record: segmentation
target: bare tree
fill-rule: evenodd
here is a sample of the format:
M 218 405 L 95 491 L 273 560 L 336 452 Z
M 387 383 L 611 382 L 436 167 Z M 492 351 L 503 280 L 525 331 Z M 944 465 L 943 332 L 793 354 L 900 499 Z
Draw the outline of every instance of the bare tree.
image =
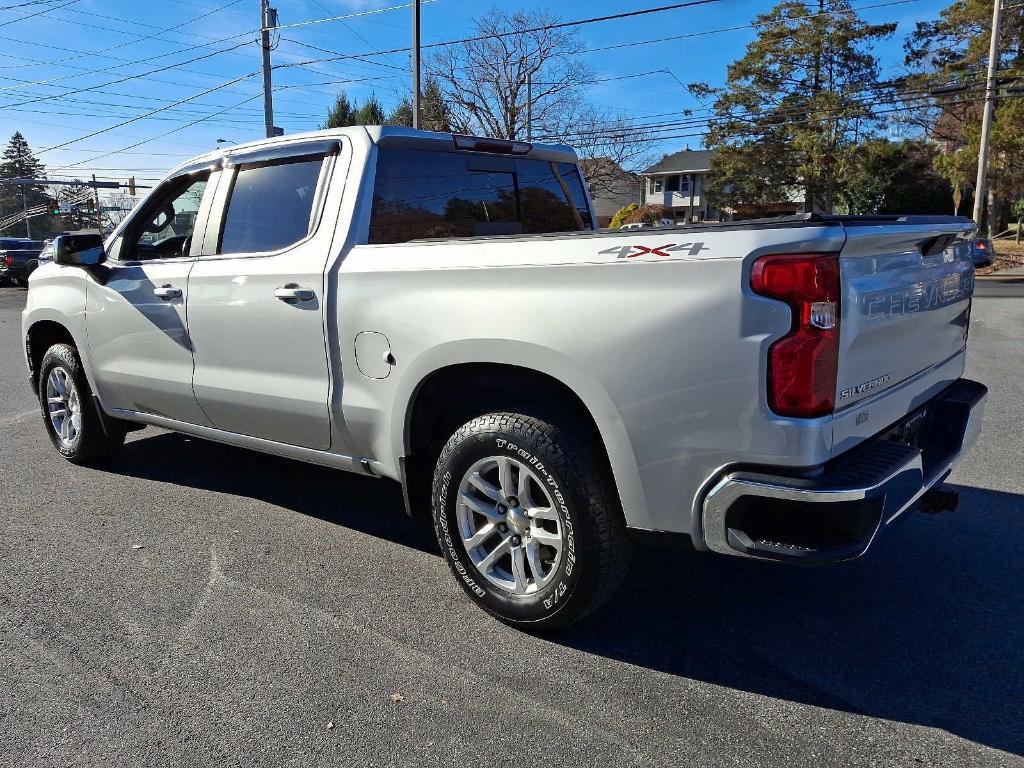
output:
M 598 109 L 585 101 L 584 89 L 594 81 L 592 70 L 575 55 L 581 46 L 577 30 L 555 27 L 560 19 L 548 11 L 518 11 L 511 14 L 494 8 L 474 20 L 469 42 L 444 47 L 428 63 L 429 76 L 438 82 L 451 109 L 451 126 L 458 131 L 521 141 L 531 134 L 535 140 L 564 143 L 576 148 L 593 194 L 599 195 L 622 186 L 626 172 L 640 169 L 649 158 L 647 136 L 624 118 Z M 532 131 L 528 131 L 527 120 L 532 120 Z
M 580 90 L 591 78 L 590 68 L 574 55 L 580 47 L 579 35 L 574 29 L 553 27 L 559 20 L 548 11 L 519 11 L 508 13 L 493 9 L 473 20 L 472 40 L 443 48 L 428 63 L 428 73 L 440 83 L 452 108 L 452 121 L 457 130 L 505 139 L 525 139 L 527 135 L 527 113 L 532 110 L 534 135 L 548 134 L 564 120 L 564 116 L 578 103 Z M 527 82 L 532 77 L 532 92 L 528 101 Z
M 562 123 L 540 138 L 573 146 L 579 157 L 584 174 L 592 194 L 598 197 L 607 193 L 621 194 L 635 179 L 629 178 L 631 174 L 648 166 L 653 158 L 650 150 L 651 138 L 649 130 L 637 127 L 632 121 L 586 104 L 580 104 L 564 117 Z

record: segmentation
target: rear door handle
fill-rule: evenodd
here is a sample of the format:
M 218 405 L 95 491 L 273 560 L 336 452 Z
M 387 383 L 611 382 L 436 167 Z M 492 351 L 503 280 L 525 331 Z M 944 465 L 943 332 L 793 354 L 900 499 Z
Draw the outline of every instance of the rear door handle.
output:
M 294 284 L 288 284 L 286 286 L 276 289 L 274 293 L 275 297 L 283 301 L 288 302 L 300 301 L 302 302 L 311 301 L 316 298 L 316 294 L 312 289 L 302 288 Z
M 169 284 L 165 285 L 154 289 L 154 295 L 165 300 L 169 300 L 182 297 L 183 293 L 181 288 L 174 287 Z

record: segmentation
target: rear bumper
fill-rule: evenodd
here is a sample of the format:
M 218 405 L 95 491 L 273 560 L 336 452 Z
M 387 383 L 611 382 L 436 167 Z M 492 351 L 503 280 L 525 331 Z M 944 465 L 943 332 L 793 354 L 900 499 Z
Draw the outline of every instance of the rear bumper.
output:
M 977 382 L 961 379 L 890 428 L 823 466 L 806 472 L 781 475 L 762 468 L 732 468 L 712 486 L 703 502 L 702 525 L 705 546 L 710 550 L 724 554 L 773 560 L 840 561 L 862 556 L 880 530 L 917 505 L 924 495 L 943 481 L 957 461 L 971 448 L 978 436 L 987 389 Z

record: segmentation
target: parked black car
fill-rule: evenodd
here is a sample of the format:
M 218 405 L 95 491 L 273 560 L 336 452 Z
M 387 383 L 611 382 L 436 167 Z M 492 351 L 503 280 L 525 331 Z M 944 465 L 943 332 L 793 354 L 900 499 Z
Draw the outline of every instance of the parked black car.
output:
M 32 271 L 38 266 L 40 253 L 43 247 L 43 242 L 21 238 L 0 238 L 0 283 L 13 283 L 17 285 L 27 285 L 28 278 Z
M 982 267 L 992 265 L 996 255 L 993 242 L 987 238 L 974 238 L 971 243 L 971 253 L 973 262 L 976 267 Z

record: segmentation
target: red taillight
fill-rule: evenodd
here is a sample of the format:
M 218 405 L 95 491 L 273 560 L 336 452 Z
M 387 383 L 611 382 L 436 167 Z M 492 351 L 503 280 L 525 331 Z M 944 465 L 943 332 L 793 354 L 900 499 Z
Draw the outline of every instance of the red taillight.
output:
M 984 240 L 979 240 L 975 242 L 975 247 L 979 250 L 983 251 L 987 249 L 987 246 Z
M 837 375 L 839 332 L 839 301 L 840 285 L 838 256 L 825 254 L 803 254 L 799 255 L 767 255 L 754 262 L 751 274 L 751 287 L 755 293 L 786 302 L 792 309 L 792 326 L 789 334 L 772 344 L 768 352 L 767 392 L 770 409 L 780 415 L 808 418 L 826 415 L 834 410 Z
M 13 266 L 14 259 L 13 254 L 4 254 L 3 260 L 4 266 L 9 268 Z

